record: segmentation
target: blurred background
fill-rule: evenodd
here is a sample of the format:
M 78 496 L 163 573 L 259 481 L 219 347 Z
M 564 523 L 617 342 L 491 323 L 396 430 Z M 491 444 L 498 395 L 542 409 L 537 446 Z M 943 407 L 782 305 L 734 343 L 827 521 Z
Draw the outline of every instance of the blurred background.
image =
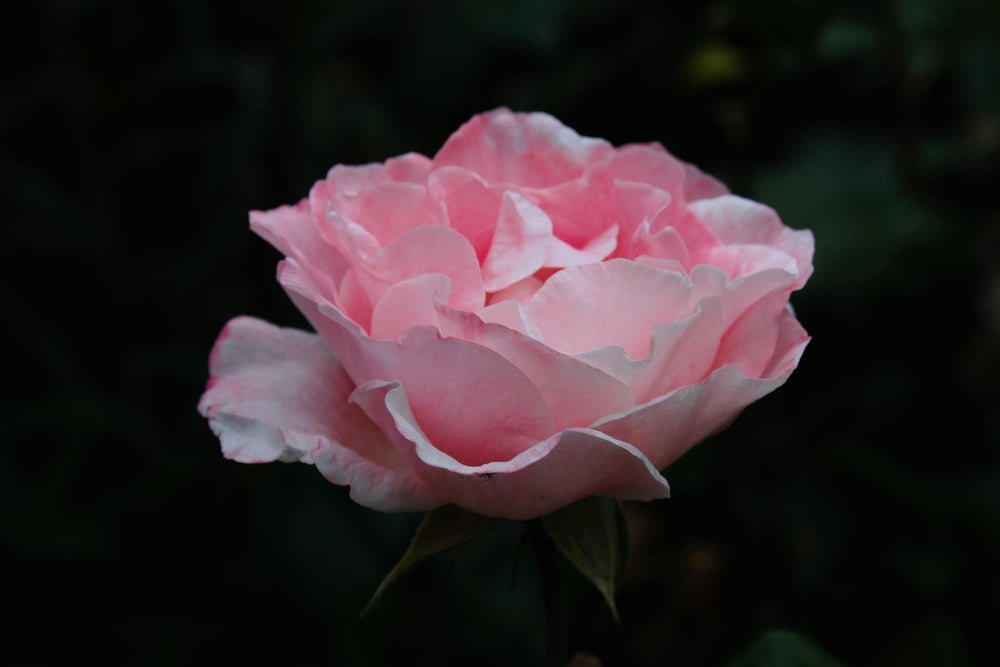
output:
M 0 536 L 5 564 L 0 593 L 6 612 L 0 656 L 5 665 L 67 664 L 96 659 L 107 665 L 512 665 L 541 661 L 543 619 L 530 551 L 510 582 L 519 527 L 511 523 L 455 554 L 432 558 L 401 580 L 366 621 L 356 615 L 405 547 L 420 516 L 380 514 L 355 505 L 309 466 L 228 463 L 195 407 L 206 380 L 208 350 L 227 319 L 246 313 L 286 326 L 307 326 L 273 279 L 278 253 L 247 229 L 247 210 L 295 202 L 335 163 L 366 163 L 413 150 L 430 155 L 472 114 L 499 106 L 549 112 L 579 132 L 621 143 L 654 140 L 725 181 L 735 192 L 773 205 L 789 226 L 815 231 L 816 274 L 792 302 L 813 340 L 792 380 L 668 470 L 673 499 L 628 506 L 634 548 L 616 627 L 598 595 L 566 570 L 571 645 L 612 665 L 727 665 L 768 628 L 787 628 L 851 665 L 976 665 L 990 663 L 1000 620 L 1000 198 L 1000 4 L 983 0 L 718 0 L 702 3 L 565 0 L 364 2 L 184 0 L 144 3 L 115 0 L 45 0 L 6 6 L 0 122 L 0 188 L 5 206 L 0 297 L 8 397 L 0 408 Z

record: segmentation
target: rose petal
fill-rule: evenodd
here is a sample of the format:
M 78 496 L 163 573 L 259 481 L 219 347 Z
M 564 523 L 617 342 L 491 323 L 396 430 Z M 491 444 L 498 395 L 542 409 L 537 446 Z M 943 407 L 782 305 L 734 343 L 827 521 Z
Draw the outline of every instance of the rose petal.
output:
M 605 179 L 594 176 L 587 180 L 579 179 L 548 189 L 529 192 L 537 199 L 539 205 L 551 218 L 555 236 L 576 248 L 582 248 L 606 231 L 610 226 L 617 226 L 619 242 L 617 247 L 619 256 L 627 256 L 631 250 L 626 245 L 643 221 L 655 219 L 671 202 L 670 194 L 647 184 Z
M 784 384 L 795 367 L 808 341 L 800 335 L 801 330 L 791 317 L 782 320 L 783 333 L 778 337 L 788 345 L 777 353 L 783 361 L 772 366 L 777 374 L 763 379 L 750 379 L 733 366 L 722 366 L 703 381 L 650 401 L 625 415 L 615 415 L 592 427 L 617 439 L 631 443 L 644 452 L 659 470 L 667 467 L 695 444 L 725 427 L 747 406 Z
M 688 203 L 703 199 L 711 198 L 729 194 L 729 190 L 727 186 L 717 179 L 703 172 L 693 164 L 684 163 L 685 171 L 685 179 L 683 187 L 684 198 Z
M 613 149 L 609 143 L 602 140 L 582 137 L 546 113 L 512 113 L 509 109 L 501 108 L 491 112 L 475 116 L 451 136 L 434 158 L 434 167 L 456 165 L 472 170 L 490 183 L 514 183 L 526 187 L 549 187 L 581 176 L 586 166 L 607 156 Z
M 422 275 L 391 285 L 383 294 L 373 311 L 371 322 L 370 333 L 373 338 L 396 340 L 409 328 L 415 326 L 437 326 L 438 314 L 434 303 L 439 300 L 447 304 L 452 282 L 443 274 L 434 273 Z
M 482 265 L 482 277 L 486 292 L 494 292 L 507 287 L 535 273 L 544 264 L 552 245 L 552 223 L 544 212 L 515 192 L 505 192 L 503 198 L 491 245 Z
M 375 237 L 381 246 L 387 245 L 409 230 L 421 226 L 439 225 L 447 226 L 448 222 L 444 204 L 431 197 L 426 187 L 410 183 L 383 182 L 358 192 L 346 192 L 338 194 L 330 203 L 330 211 L 335 211 L 345 218 L 359 224 Z
M 559 268 L 602 261 L 614 252 L 617 247 L 619 231 L 618 225 L 612 225 L 605 230 L 591 239 L 583 247 L 578 249 L 568 244 L 557 237 L 553 237 L 550 252 L 544 263 L 544 267 Z
M 502 187 L 489 185 L 473 172 L 459 167 L 449 166 L 434 170 L 429 177 L 428 186 L 431 193 L 443 203 L 446 208 L 450 226 L 467 238 L 475 250 L 479 259 L 485 258 L 490 246 L 498 216 L 503 195 L 506 190 Z
M 442 335 L 459 338 L 495 351 L 515 366 L 533 383 L 545 402 L 553 421 L 555 430 L 587 426 L 609 414 L 629 409 L 635 405 L 632 394 L 622 382 L 577 358 L 559 353 L 533 337 L 508 327 L 486 322 L 476 316 L 439 305 L 437 327 Z M 521 315 L 526 329 L 532 330 L 536 327 L 525 315 Z
M 319 268 L 335 282 L 339 281 L 350 266 L 349 260 L 340 252 L 323 238 L 313 223 L 308 201 L 304 200 L 294 207 L 283 206 L 267 211 L 251 211 L 249 215 L 251 230 L 269 243 L 285 256 L 302 258 L 309 265 Z
M 672 227 L 667 227 L 654 234 L 650 230 L 650 225 L 648 221 L 644 222 L 637 228 L 631 242 L 631 253 L 637 257 L 655 258 L 661 260 L 672 260 L 682 267 L 690 267 L 690 260 L 686 244 L 678 231 Z
M 646 184 L 667 192 L 675 197 L 679 194 L 686 175 L 684 163 L 667 152 L 661 144 L 633 144 L 624 146 L 618 149 L 607 159 L 591 167 L 588 171 L 588 176 L 599 175 L 603 178 Z
M 388 159 L 385 163 L 383 174 L 385 178 L 395 182 L 401 182 L 421 184 L 426 184 L 429 175 L 433 164 L 430 158 L 418 153 L 412 152 Z
M 624 499 L 646 500 L 669 496 L 669 486 L 645 456 L 633 446 L 590 429 L 572 429 L 553 435 L 509 460 L 493 462 L 478 466 L 464 465 L 435 447 L 424 432 L 423 425 L 410 409 L 407 394 L 398 383 L 371 383 L 358 388 L 353 398 L 371 418 L 385 429 L 401 454 L 427 483 L 450 502 L 484 515 L 524 520 L 541 516 L 589 495 L 610 495 Z
M 406 330 L 398 342 L 372 339 L 349 321 L 329 302 L 315 299 L 300 268 L 287 261 L 280 276 L 281 282 L 292 299 L 341 359 L 349 376 L 358 385 L 375 380 L 400 381 L 407 390 L 411 407 L 437 448 L 465 464 L 476 465 L 494 460 L 507 460 L 554 432 L 553 420 L 539 391 L 519 369 L 497 353 L 482 346 L 453 338 L 442 340 L 437 330 L 431 327 L 416 327 Z
M 630 359 L 622 348 L 615 346 L 592 350 L 578 355 L 580 359 L 614 377 L 627 385 L 638 403 L 644 403 L 656 397 L 702 380 L 716 367 L 715 362 L 720 342 L 725 329 L 722 316 L 721 299 L 717 296 L 702 299 L 695 312 L 688 318 L 655 326 L 648 356 L 643 359 Z
M 523 305 L 529 301 L 543 284 L 542 280 L 535 276 L 530 276 L 513 284 L 508 287 L 489 295 L 488 303 L 491 305 L 510 300 L 518 302 Z
M 685 278 L 681 275 L 623 259 L 614 259 L 607 262 L 570 267 L 555 274 L 540 288 L 525 308 L 527 314 L 536 324 L 547 344 L 562 352 L 575 353 L 617 344 L 633 359 L 644 359 L 648 354 L 653 327 L 677 319 L 687 304 L 690 286 Z
M 449 306 L 467 310 L 477 310 L 485 305 L 485 295 L 479 263 L 471 246 L 466 239 L 453 229 L 440 226 L 417 227 L 408 231 L 383 248 L 373 252 L 370 238 L 354 224 L 344 220 L 335 213 L 330 213 L 331 229 L 335 230 L 352 252 L 358 282 L 364 289 L 371 303 L 377 304 L 392 285 L 423 274 L 438 273 L 448 276 L 451 283 Z
M 293 461 L 314 462 L 331 481 L 352 486 L 351 495 L 356 502 L 383 511 L 417 511 L 438 505 L 443 502 L 414 474 L 376 425 L 348 401 L 354 385 L 320 336 L 290 329 L 282 329 L 253 318 L 243 317 L 232 320 L 221 333 L 210 358 L 211 379 L 198 407 L 220 439 L 225 457 L 242 462 Z
M 783 251 L 795 259 L 798 266 L 798 277 L 795 288 L 801 287 L 812 273 L 812 262 L 814 242 L 812 233 L 807 230 L 799 231 L 790 229 L 784 225 L 774 210 L 762 204 L 733 195 L 725 195 L 695 202 L 690 205 L 691 212 L 725 244 L 741 244 L 767 246 Z

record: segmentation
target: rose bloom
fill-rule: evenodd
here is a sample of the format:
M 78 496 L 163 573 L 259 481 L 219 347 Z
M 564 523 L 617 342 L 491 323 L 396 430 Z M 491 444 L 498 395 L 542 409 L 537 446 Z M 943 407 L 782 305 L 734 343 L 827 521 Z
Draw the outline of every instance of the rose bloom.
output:
M 723 184 L 652 143 L 614 147 L 604 140 L 582 137 L 549 115 L 498 110 L 473 117 L 449 138 L 433 159 L 414 153 L 363 166 L 334 166 L 297 205 L 250 213 L 251 228 L 283 254 L 277 279 L 317 333 L 281 328 L 246 316 L 229 321 L 211 352 L 209 385 L 199 404 L 227 457 L 241 462 L 298 461 L 314 464 L 331 483 L 350 486 L 354 501 L 381 511 L 426 510 L 449 502 L 484 515 L 522 519 L 536 518 L 592 494 L 645 501 L 670 494 L 661 471 L 699 441 L 725 427 L 744 407 L 783 384 L 796 366 L 809 339 L 788 305 L 790 293 L 802 287 L 812 270 L 813 236 L 784 226 L 772 208 L 731 194 Z

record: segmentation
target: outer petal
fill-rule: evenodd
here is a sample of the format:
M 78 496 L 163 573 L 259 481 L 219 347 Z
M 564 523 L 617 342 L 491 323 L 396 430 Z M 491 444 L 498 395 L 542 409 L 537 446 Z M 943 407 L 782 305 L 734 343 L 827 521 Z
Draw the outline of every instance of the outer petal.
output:
M 293 461 L 315 462 L 323 473 L 335 483 L 350 485 L 352 498 L 361 504 L 384 511 L 403 511 L 427 509 L 443 502 L 410 469 L 376 425 L 348 400 L 355 387 L 324 341 L 316 335 L 289 329 L 282 329 L 253 318 L 244 317 L 233 319 L 221 333 L 210 358 L 211 379 L 198 407 L 220 439 L 225 457 L 242 462 Z
M 725 427 L 747 406 L 784 384 L 795 367 L 808 341 L 808 337 L 788 311 L 782 319 L 779 346 L 775 351 L 769 369 L 775 374 L 762 379 L 749 379 L 736 368 L 727 365 L 717 369 L 703 381 L 653 400 L 624 415 L 613 415 L 592 427 L 617 439 L 630 442 L 646 454 L 658 469 L 667 467 L 695 444 Z
M 512 113 L 509 109 L 501 108 L 491 112 L 475 116 L 451 136 L 434 158 L 434 166 L 458 165 L 474 171 L 487 181 L 493 183 L 514 183 L 528 187 L 549 187 L 581 176 L 586 166 L 609 155 L 613 149 L 609 143 L 603 140 L 582 137 L 550 115 L 542 113 Z
M 323 238 L 313 221 L 308 200 L 304 200 L 294 207 L 283 206 L 267 211 L 251 211 L 249 215 L 251 230 L 269 243 L 285 256 L 296 257 L 315 270 L 323 272 L 334 281 L 339 281 L 350 266 L 349 260 L 332 245 Z
M 643 454 L 631 445 L 590 429 L 572 429 L 552 436 L 511 459 L 478 466 L 463 465 L 435 447 L 424 433 L 422 425 L 410 409 L 406 393 L 397 382 L 366 384 L 358 388 L 353 398 L 371 418 L 387 430 L 398 450 L 425 481 L 448 501 L 484 515 L 525 520 L 541 516 L 589 495 L 610 495 L 625 499 L 647 500 L 667 496 L 670 492 L 667 483 Z

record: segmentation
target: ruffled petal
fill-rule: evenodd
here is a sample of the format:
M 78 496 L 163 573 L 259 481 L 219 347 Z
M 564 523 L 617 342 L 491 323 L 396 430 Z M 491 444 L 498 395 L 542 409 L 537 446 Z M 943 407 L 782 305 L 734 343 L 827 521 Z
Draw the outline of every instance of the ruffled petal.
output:
M 725 427 L 747 406 L 784 384 L 797 364 L 808 341 L 792 316 L 782 318 L 781 348 L 775 351 L 775 357 L 781 360 L 770 365 L 774 375 L 758 379 L 748 378 L 736 368 L 726 365 L 714 371 L 703 381 L 657 398 L 624 415 L 611 416 L 593 428 L 621 440 L 631 443 L 644 452 L 659 470 L 667 467 L 694 445 Z
M 267 211 L 251 211 L 249 215 L 251 230 L 274 247 L 285 256 L 300 258 L 304 263 L 329 276 L 333 282 L 339 281 L 350 266 L 349 260 L 332 245 L 323 238 L 313 221 L 308 200 L 304 200 L 295 206 L 283 206 Z
M 242 317 L 232 320 L 219 336 L 210 358 L 211 380 L 197 407 L 221 441 L 224 456 L 242 462 L 292 461 L 315 462 L 326 476 L 337 483 L 352 486 L 351 497 L 360 504 L 384 511 L 414 511 L 439 505 L 443 502 L 416 476 L 379 429 L 364 413 L 348 401 L 355 386 L 321 337 L 292 329 L 282 329 L 257 319 Z
M 812 273 L 812 261 L 814 249 L 813 234 L 807 230 L 792 230 L 784 225 L 774 210 L 762 204 L 733 195 L 725 195 L 695 202 L 690 205 L 691 212 L 725 244 L 738 244 L 766 246 L 782 251 L 795 259 L 799 270 L 795 288 L 801 287 Z
M 477 466 L 465 465 L 438 449 L 425 432 L 423 424 L 411 409 L 408 394 L 398 382 L 368 383 L 358 388 L 353 398 L 371 418 L 384 428 L 400 453 L 427 483 L 451 503 L 488 516 L 525 520 L 541 516 L 590 495 L 608 495 L 624 499 L 647 500 L 669 496 L 669 486 L 643 453 L 631 445 L 591 429 L 574 429 L 555 434 L 514 457 Z
M 551 219 L 555 236 L 576 248 L 583 248 L 614 225 L 618 230 L 617 256 L 627 256 L 631 253 L 628 244 L 635 231 L 643 222 L 657 218 L 664 209 L 668 208 L 672 198 L 668 192 L 643 183 L 615 180 L 595 175 L 586 180 L 580 179 L 551 188 L 529 192 Z
M 435 167 L 457 165 L 475 172 L 490 183 L 515 183 L 521 186 L 543 188 L 558 184 L 581 176 L 586 166 L 609 155 L 613 149 L 607 141 L 582 137 L 550 115 L 542 113 L 513 113 L 508 109 L 503 108 L 475 116 L 459 128 L 448 140 L 434 158 Z

